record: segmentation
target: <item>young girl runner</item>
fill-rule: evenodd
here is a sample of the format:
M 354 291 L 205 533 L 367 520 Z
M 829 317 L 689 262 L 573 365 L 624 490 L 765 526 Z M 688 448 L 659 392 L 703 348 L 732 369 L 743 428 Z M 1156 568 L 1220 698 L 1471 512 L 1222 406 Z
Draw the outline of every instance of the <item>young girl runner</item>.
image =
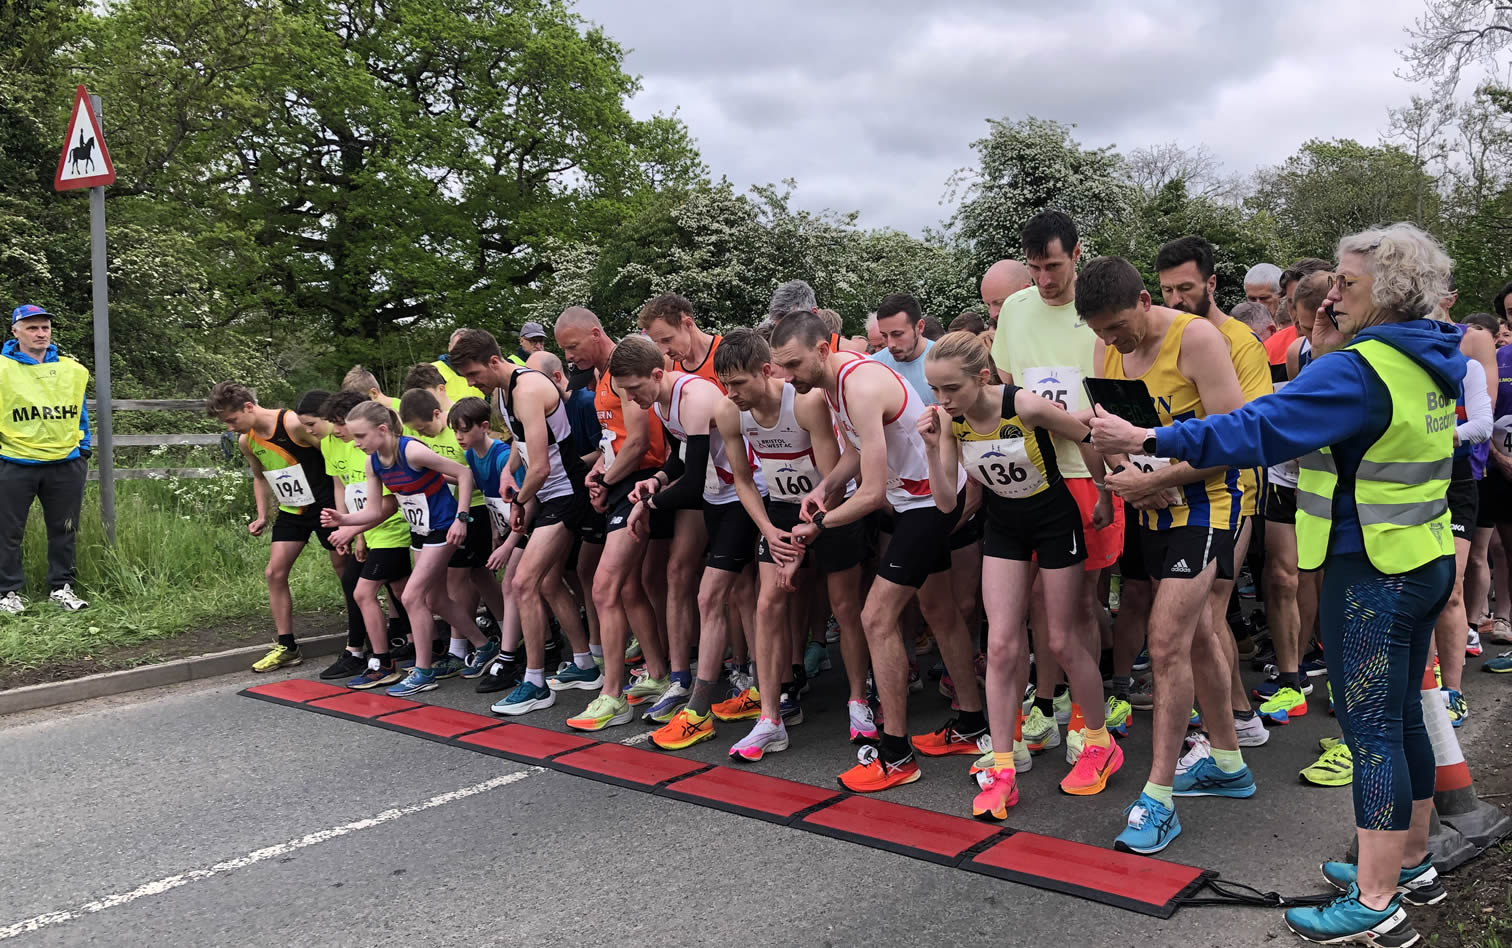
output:
M 1088 630 L 1074 628 L 1086 548 L 1077 506 L 1058 469 L 1050 433 L 1081 445 L 1089 430 L 1054 403 L 1014 385 L 998 386 L 988 349 L 975 334 L 954 331 L 941 338 L 927 353 L 925 374 L 938 402 L 918 419 L 918 429 L 929 450 L 932 492 L 940 511 L 951 512 L 958 500 L 952 488 L 959 464 L 969 473 L 965 506 L 971 508 L 979 496 L 987 511 L 982 586 L 989 627 L 987 698 L 994 764 L 977 776 L 981 791 L 972 803 L 975 817 L 1002 821 L 1017 798 L 1013 749 L 1016 722 L 1027 676 L 1024 624 L 1036 566 L 1045 584 L 1051 646 L 1086 717 L 1085 747 L 1060 789 L 1079 796 L 1099 793 L 1124 758 L 1104 725 L 1104 707 L 1097 659 L 1085 640 Z M 1092 469 L 1101 469 L 1101 459 L 1087 445 L 1081 448 Z M 1111 502 L 1105 493 L 1099 502 L 1111 519 Z
M 365 465 L 367 502 L 361 511 L 344 513 L 327 507 L 322 513 L 322 523 L 337 528 L 332 535 L 333 542 L 343 546 L 351 543 L 358 534 L 384 521 L 398 508 L 409 524 L 414 561 L 412 573 L 400 596 L 410 617 L 417 665 L 405 679 L 387 690 L 393 696 L 407 696 L 437 688 L 438 680 L 432 664 L 432 642 L 435 632 L 432 612 L 439 613 L 476 648 L 486 647 L 487 640 L 464 609 L 446 594 L 446 568 L 455 549 L 465 543 L 470 513 L 459 510 L 447 482 L 454 481 L 461 496 L 470 496 L 474 480 L 469 468 L 438 455 L 416 439 L 399 435 L 400 421 L 392 410 L 376 402 L 363 402 L 347 414 L 347 429 L 359 449 L 369 456 Z

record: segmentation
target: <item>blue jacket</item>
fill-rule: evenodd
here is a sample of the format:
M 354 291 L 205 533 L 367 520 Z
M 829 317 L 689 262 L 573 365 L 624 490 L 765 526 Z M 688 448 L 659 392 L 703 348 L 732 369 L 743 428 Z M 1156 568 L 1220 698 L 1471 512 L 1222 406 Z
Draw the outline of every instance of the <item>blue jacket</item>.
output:
M 1187 461 L 1197 468 L 1224 466 L 1243 467 L 1266 466 L 1306 455 L 1326 445 L 1334 455 L 1339 473 L 1329 554 L 1363 553 L 1364 547 L 1353 499 L 1354 473 L 1365 451 L 1383 434 L 1390 420 L 1390 396 L 1385 385 L 1359 354 L 1344 349 L 1315 358 L 1281 392 L 1256 399 L 1236 411 L 1156 429 L 1156 455 Z M 1467 358 L 1458 350 L 1462 331 L 1452 324 L 1423 319 L 1371 327 L 1354 338 L 1380 340 L 1410 357 L 1426 370 L 1447 396 L 1459 392 Z
M 58 361 L 58 350 L 55 344 L 48 347 L 40 363 L 21 349 L 18 340 L 13 339 L 5 342 L 0 349 L 0 357 L 9 358 L 26 365 L 34 365 Z M 73 460 L 80 456 L 80 451 L 91 451 L 91 435 L 86 399 L 80 410 L 80 426 L 82 437 L 78 447 L 61 461 Z M 50 462 L 0 455 L 0 459 L 18 464 L 31 464 L 62 463 L 58 461 Z

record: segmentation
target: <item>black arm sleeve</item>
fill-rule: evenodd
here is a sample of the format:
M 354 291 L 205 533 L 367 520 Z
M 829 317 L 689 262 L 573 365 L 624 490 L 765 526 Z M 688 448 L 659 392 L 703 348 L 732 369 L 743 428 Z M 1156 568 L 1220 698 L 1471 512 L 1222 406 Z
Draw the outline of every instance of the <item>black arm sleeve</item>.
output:
M 701 506 L 706 467 L 709 462 L 710 435 L 691 435 L 686 442 L 686 463 L 680 477 L 674 480 L 672 484 L 655 495 L 655 509 L 674 509 L 695 508 Z M 669 465 L 675 454 L 669 451 Z
M 683 443 L 667 431 L 666 438 L 667 454 L 661 471 L 667 475 L 669 484 L 677 479 L 684 471 L 686 466 L 677 447 Z

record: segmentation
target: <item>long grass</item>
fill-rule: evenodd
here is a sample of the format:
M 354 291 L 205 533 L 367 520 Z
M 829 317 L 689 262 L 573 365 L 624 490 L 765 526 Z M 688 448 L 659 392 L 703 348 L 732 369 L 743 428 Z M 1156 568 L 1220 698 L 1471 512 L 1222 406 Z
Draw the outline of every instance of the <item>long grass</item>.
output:
M 117 484 L 116 547 L 106 545 L 96 485 L 88 485 L 80 524 L 77 555 L 78 593 L 91 603 L 87 610 L 71 614 L 47 602 L 45 530 L 39 507 L 34 506 L 23 544 L 28 610 L 21 616 L 0 615 L 0 667 L 38 667 L 47 663 L 87 657 L 99 650 L 138 644 L 229 620 L 269 614 L 264 577 L 270 540 L 252 537 L 245 528 L 253 509 L 250 481 L 240 472 L 229 471 L 222 477 L 200 480 L 125 481 Z M 312 539 L 290 577 L 296 611 L 340 609 L 343 599 L 326 554 Z

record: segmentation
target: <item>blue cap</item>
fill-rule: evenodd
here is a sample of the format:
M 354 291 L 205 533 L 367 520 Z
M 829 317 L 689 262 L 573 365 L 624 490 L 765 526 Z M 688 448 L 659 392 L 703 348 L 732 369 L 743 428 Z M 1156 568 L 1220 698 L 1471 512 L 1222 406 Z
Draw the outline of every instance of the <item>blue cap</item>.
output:
M 34 317 L 43 316 L 52 319 L 52 315 L 42 307 L 34 304 L 23 304 L 12 310 L 11 317 L 12 325 L 23 319 Z

